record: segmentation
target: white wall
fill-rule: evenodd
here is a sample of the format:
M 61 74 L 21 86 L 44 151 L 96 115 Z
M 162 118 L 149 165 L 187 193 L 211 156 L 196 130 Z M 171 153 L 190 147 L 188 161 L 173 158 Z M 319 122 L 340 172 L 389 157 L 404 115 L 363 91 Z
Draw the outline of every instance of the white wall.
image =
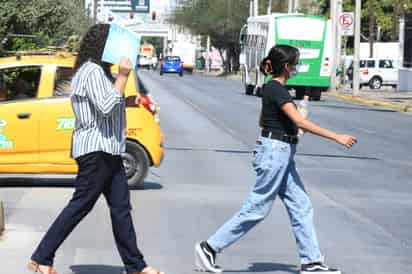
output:
M 386 57 L 394 59 L 399 59 L 399 50 L 400 50 L 398 42 L 376 42 L 375 44 L 374 42 L 374 47 L 373 51 L 374 57 Z M 369 53 L 370 45 L 368 42 L 363 42 L 361 43 L 360 44 L 360 57 L 363 58 L 367 58 L 369 57 Z

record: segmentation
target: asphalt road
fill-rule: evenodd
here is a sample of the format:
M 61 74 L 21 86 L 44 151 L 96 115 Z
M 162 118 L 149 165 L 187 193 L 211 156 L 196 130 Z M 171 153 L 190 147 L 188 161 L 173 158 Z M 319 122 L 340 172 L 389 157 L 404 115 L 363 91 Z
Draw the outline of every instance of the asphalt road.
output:
M 146 183 L 146 190 L 132 190 L 133 215 L 140 246 L 148 262 L 171 274 L 195 273 L 193 261 L 193 246 L 195 242 L 206 238 L 229 217 L 236 212 L 254 183 L 254 176 L 250 161 L 251 154 L 258 132 L 257 123 L 260 105 L 259 98 L 244 95 L 240 82 L 198 75 L 165 75 L 161 77 L 155 72 L 142 71 L 141 76 L 146 86 L 161 105 L 160 118 L 165 137 L 165 159 L 160 168 L 152 169 Z M 299 146 L 297 162 L 314 207 L 318 237 L 327 263 L 337 267 L 347 274 L 391 274 L 412 273 L 412 237 L 411 228 L 412 197 L 411 115 L 374 108 L 343 103 L 324 96 L 323 101 L 310 103 L 311 119 L 325 127 L 357 136 L 360 143 L 350 151 L 332 142 L 307 134 Z M 35 245 L 70 197 L 72 190 L 71 186 L 58 187 L 52 179 L 39 186 L 20 187 L 4 185 L 0 189 L 0 198 L 6 205 L 7 232 L 0 242 L 0 274 L 24 273 L 24 267 Z M 298 273 L 299 262 L 287 215 L 282 204 L 278 201 L 267 219 L 238 242 L 224 251 L 218 258 L 218 263 L 231 273 L 242 273 L 246 272 L 283 274 Z M 93 274 L 121 273 L 122 265 L 114 245 L 108 210 L 102 198 L 92 211 L 62 246 L 57 255 L 55 265 L 60 273 Z

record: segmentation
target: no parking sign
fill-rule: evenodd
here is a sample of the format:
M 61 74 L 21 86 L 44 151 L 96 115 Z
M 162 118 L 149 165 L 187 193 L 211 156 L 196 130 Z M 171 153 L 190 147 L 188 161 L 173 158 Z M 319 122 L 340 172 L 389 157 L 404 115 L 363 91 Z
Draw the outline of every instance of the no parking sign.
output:
M 340 14 L 339 19 L 339 24 L 340 32 L 342 36 L 353 36 L 354 34 L 354 13 L 352 12 L 344 12 Z

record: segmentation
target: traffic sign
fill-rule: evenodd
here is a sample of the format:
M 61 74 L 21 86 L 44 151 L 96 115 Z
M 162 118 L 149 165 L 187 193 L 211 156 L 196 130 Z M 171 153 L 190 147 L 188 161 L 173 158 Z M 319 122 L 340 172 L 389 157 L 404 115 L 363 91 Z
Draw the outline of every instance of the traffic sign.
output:
M 150 0 L 130 0 L 131 7 L 133 12 L 142 13 L 149 13 L 150 11 Z
M 344 12 L 340 14 L 339 19 L 339 30 L 341 35 L 344 36 L 353 36 L 354 34 L 354 13 L 352 12 Z

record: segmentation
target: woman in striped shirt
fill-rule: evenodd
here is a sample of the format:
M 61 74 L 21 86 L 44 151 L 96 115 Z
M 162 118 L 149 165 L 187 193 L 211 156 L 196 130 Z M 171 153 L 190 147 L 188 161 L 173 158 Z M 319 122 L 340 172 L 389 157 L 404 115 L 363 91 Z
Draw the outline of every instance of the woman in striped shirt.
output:
M 157 270 L 145 263 L 142 253 L 138 250 L 136 237 L 131 216 L 130 194 L 124 169 L 120 154 L 125 151 L 125 110 L 124 89 L 132 66 L 129 59 L 122 59 L 119 65 L 119 74 L 114 80 L 110 71 L 111 64 L 102 62 L 101 60 L 110 25 L 106 24 L 98 24 L 91 27 L 82 40 L 79 53 L 74 68 L 75 75 L 72 81 L 72 89 L 71 100 L 76 119 L 76 126 L 73 133 L 71 154 L 78 164 L 79 169 L 75 182 L 75 191 L 71 200 L 57 218 L 45 235 L 31 258 L 30 269 L 41 274 L 56 274 L 52 266 L 55 254 L 58 248 L 76 226 L 91 210 L 102 193 L 105 197 L 110 209 L 113 232 L 117 247 L 128 274 L 160 274 Z

